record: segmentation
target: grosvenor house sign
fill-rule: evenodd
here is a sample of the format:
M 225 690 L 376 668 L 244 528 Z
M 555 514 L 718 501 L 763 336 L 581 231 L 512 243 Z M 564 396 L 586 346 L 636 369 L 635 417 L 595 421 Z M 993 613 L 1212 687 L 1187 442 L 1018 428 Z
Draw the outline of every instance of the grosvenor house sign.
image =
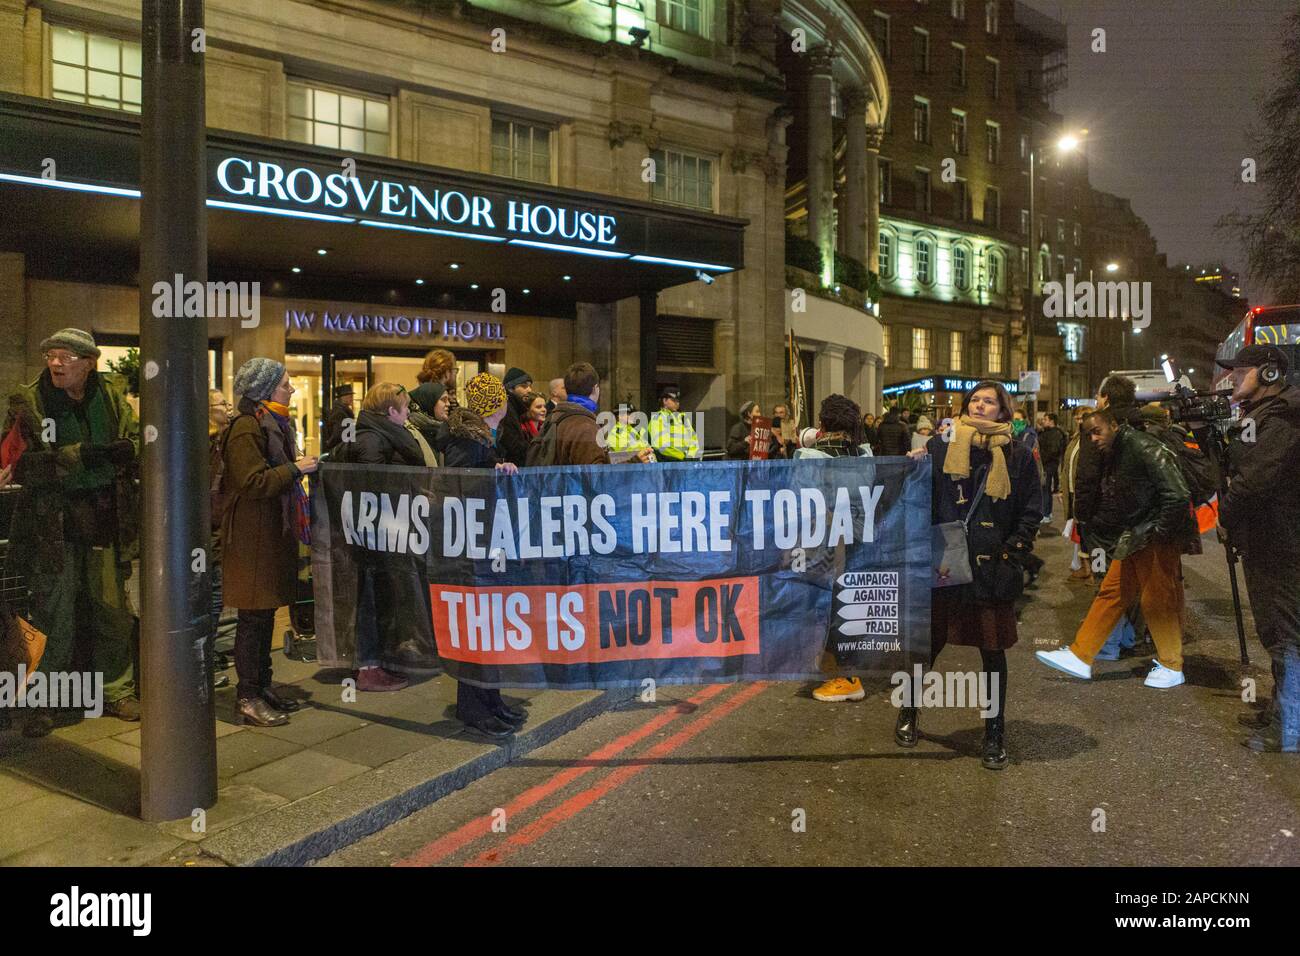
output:
M 433 183 L 420 184 L 339 171 L 327 173 L 312 167 L 233 155 L 222 158 L 215 168 L 216 194 L 230 197 L 230 205 L 239 209 L 241 203 L 270 204 L 278 209 L 297 212 L 305 217 L 400 228 L 488 241 L 508 241 L 547 248 L 562 244 L 578 244 L 568 250 L 622 257 L 628 253 L 614 251 L 619 239 L 618 217 L 592 209 L 539 201 L 479 190 L 450 188 Z

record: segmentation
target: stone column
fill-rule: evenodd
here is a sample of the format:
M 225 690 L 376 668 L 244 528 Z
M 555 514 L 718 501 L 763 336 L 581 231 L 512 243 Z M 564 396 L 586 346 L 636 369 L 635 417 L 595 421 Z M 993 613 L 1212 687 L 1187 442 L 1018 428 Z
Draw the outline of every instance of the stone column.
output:
M 865 263 L 871 272 L 878 272 L 879 265 L 880 210 L 879 167 L 878 162 L 879 152 L 883 142 L 884 130 L 883 126 L 870 126 L 865 130 L 867 196 L 866 201 L 867 222 L 866 227 L 866 258 Z
M 815 375 L 817 395 L 810 405 L 814 419 L 821 401 L 830 394 L 845 394 L 844 364 L 847 348 L 841 344 L 821 343 L 815 357 Z
M 830 46 L 822 44 L 810 49 L 807 59 L 808 173 L 806 193 L 809 224 L 809 237 L 817 246 L 823 255 L 822 282 L 827 285 L 833 284 L 835 241 L 833 211 L 834 171 L 832 108 L 832 69 L 834 54 Z
M 867 263 L 870 190 L 868 179 L 869 161 L 867 145 L 866 108 L 868 100 L 868 93 L 860 88 L 846 91 L 843 98 L 847 132 L 845 159 L 845 193 L 840 226 L 845 235 L 844 248 L 847 255 L 863 263 Z

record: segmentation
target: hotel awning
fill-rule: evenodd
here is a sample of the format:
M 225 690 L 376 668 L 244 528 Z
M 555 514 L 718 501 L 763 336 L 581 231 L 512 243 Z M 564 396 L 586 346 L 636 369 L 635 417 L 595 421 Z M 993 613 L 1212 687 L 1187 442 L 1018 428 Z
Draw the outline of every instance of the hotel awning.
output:
M 332 297 L 426 307 L 491 311 L 494 289 L 505 289 L 508 313 L 571 315 L 577 302 L 608 302 L 742 269 L 744 221 L 672 207 L 369 156 L 216 131 L 208 135 L 209 278 L 224 281 L 260 281 L 265 294 Z M 140 130 L 137 116 L 0 93 L 0 249 L 26 253 L 29 276 L 134 284 L 138 259 Z

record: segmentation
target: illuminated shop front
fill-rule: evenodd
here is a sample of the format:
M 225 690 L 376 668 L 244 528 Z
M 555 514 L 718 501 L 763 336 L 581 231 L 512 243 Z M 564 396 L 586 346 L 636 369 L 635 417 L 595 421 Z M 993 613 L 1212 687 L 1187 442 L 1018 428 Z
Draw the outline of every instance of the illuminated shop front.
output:
M 906 393 L 915 393 L 921 396 L 923 401 L 930 410 L 946 418 L 959 410 L 963 395 L 982 381 L 991 380 L 975 377 L 939 376 L 928 376 L 893 384 L 884 388 L 882 393 L 887 404 L 897 401 Z M 991 379 L 1000 382 L 1014 398 L 1019 394 L 1019 381 Z

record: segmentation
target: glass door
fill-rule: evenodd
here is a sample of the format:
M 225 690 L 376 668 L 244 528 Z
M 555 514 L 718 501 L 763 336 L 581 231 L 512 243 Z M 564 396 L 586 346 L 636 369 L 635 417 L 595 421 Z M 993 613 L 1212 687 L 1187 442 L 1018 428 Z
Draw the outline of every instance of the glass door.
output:
M 322 407 L 322 356 L 318 354 L 287 354 L 285 362 L 294 390 L 290 410 L 297 432 L 299 455 L 319 456 L 320 451 L 321 430 L 326 411 Z

